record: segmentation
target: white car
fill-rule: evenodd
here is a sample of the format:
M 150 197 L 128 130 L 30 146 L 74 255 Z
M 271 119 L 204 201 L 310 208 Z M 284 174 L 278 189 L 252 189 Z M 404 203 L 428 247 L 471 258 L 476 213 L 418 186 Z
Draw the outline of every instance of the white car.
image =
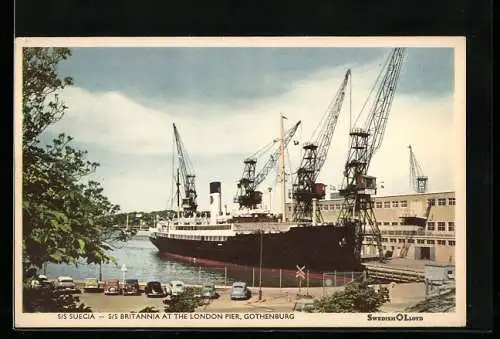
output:
M 171 295 L 176 296 L 183 294 L 185 291 L 185 284 L 181 281 L 180 281 L 175 280 L 170 282 L 167 289 L 170 293 Z

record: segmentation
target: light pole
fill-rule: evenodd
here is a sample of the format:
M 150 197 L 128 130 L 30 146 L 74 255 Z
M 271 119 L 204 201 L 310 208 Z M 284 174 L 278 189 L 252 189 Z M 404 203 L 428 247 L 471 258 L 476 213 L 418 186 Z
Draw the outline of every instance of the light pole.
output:
M 125 264 L 124 263 L 121 267 L 122 275 L 122 283 L 124 287 L 125 284 L 125 277 L 127 270 L 127 268 Z
M 262 300 L 262 268 L 263 250 L 263 231 L 261 228 L 260 233 L 260 257 L 259 276 L 259 285 L 258 300 Z
M 271 207 L 272 197 L 271 195 L 272 187 L 268 187 L 269 195 L 269 211 L 273 210 L 272 209 Z

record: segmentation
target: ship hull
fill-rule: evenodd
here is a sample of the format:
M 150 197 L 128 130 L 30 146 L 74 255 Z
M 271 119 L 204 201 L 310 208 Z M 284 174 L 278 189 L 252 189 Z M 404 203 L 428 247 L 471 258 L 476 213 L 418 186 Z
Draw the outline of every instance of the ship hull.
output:
M 293 227 L 287 232 L 262 234 L 262 264 L 263 268 L 296 269 L 296 265 L 305 266 L 312 271 L 352 271 L 360 268 L 360 262 L 354 257 L 354 229 L 350 227 L 316 226 L 305 226 L 303 227 Z M 176 239 L 158 236 L 150 238 L 151 242 L 157 247 L 160 253 L 170 254 L 200 262 L 204 260 L 239 265 L 260 267 L 261 233 L 241 234 L 231 237 L 224 242 Z

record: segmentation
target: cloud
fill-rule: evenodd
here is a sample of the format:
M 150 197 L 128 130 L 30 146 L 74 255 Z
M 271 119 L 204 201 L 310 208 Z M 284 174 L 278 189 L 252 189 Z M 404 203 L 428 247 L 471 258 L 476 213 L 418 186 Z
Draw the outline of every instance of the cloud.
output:
M 101 171 L 109 197 L 129 210 L 153 210 L 163 208 L 168 197 L 170 176 L 158 169 L 159 164 L 150 165 L 148 158 L 169 160 L 173 140 L 172 123 L 176 124 L 194 166 L 198 181 L 200 204 L 205 209 L 208 205 L 207 183 L 216 179 L 222 181 L 226 204 L 231 204 L 236 181 L 241 174 L 243 158 L 259 149 L 279 135 L 279 114 L 283 113 L 288 117 L 286 129 L 300 119 L 302 124 L 294 137 L 302 142 L 308 141 L 337 90 L 344 76 L 347 66 L 340 66 L 312 74 L 290 85 L 290 90 L 277 97 L 257 99 L 247 106 L 233 105 L 230 96 L 225 103 L 209 104 L 193 101 L 167 104 L 153 108 L 139 103 L 119 92 L 92 93 L 77 87 L 67 88 L 64 93 L 64 98 L 70 109 L 65 117 L 50 129 L 50 133 L 65 132 L 74 136 L 79 143 L 98 150 L 102 154 L 123 154 L 127 160 L 119 165 L 110 162 Z M 409 170 L 408 145 L 412 145 L 425 174 L 429 176 L 430 190 L 453 190 L 452 161 L 454 142 L 458 136 L 452 135 L 453 113 L 453 97 L 420 96 L 396 93 L 382 146 L 376 153 L 369 172 L 384 182 L 385 189 L 380 194 L 410 193 L 408 181 Z M 352 69 L 352 96 L 347 93 L 325 165 L 319 175 L 319 181 L 339 186 L 341 182 L 343 167 L 347 157 L 350 103 L 352 101 L 352 122 L 360 110 L 379 71 L 381 60 Z M 291 169 L 296 168 L 300 161 L 300 146 L 289 145 Z M 273 191 L 272 206 L 278 206 L 280 196 Z M 135 170 L 116 172 L 117 166 L 129 168 L 135 165 Z M 275 178 L 272 171 L 268 180 L 262 187 L 270 186 Z

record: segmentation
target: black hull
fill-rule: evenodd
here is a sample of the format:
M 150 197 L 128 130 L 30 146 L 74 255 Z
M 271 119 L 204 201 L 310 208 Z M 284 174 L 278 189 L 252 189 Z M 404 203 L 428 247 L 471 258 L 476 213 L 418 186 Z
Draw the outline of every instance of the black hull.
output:
M 296 270 L 296 265 L 305 266 L 311 271 L 321 272 L 330 271 L 354 271 L 360 269 L 361 265 L 354 255 L 354 229 L 350 227 L 316 226 L 292 227 L 288 232 L 263 234 L 262 264 L 263 268 L 271 268 L 291 270 Z M 260 266 L 260 234 L 242 234 L 231 237 L 226 241 L 204 241 L 175 239 L 158 236 L 150 238 L 151 242 L 156 246 L 161 253 L 168 253 L 191 260 L 195 259 L 200 264 L 213 262 L 258 267 Z

